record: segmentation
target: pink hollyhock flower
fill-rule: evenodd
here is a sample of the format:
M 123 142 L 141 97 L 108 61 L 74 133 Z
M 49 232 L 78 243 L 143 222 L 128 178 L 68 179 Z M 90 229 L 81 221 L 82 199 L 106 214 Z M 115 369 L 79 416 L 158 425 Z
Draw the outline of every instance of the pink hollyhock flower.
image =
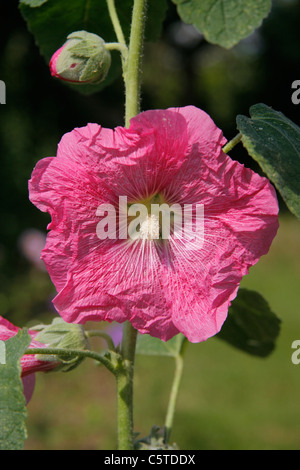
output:
M 167 340 L 181 331 L 191 342 L 204 341 L 218 332 L 226 318 L 229 305 L 236 295 L 242 278 L 261 256 L 267 253 L 278 228 L 278 205 L 275 190 L 268 180 L 230 158 L 221 150 L 226 141 L 221 132 L 206 113 L 192 106 L 182 108 L 146 111 L 132 119 L 129 128 L 106 129 L 96 124 L 90 124 L 64 135 L 58 147 L 57 156 L 43 159 L 36 165 L 29 183 L 30 199 L 40 210 L 49 212 L 52 218 L 45 248 L 42 257 L 58 292 L 53 303 L 65 321 L 84 324 L 87 320 L 123 322 L 128 319 L 139 332 Z M 118 210 L 119 196 L 126 196 L 129 208 L 134 202 L 149 205 L 156 202 L 171 204 L 204 206 L 204 231 L 191 240 L 176 237 L 174 232 L 167 240 L 160 238 L 161 222 L 151 216 L 140 224 L 140 236 L 133 238 L 99 238 L 97 227 L 100 219 L 98 209 L 100 204 L 109 204 Z M 121 233 L 121 225 L 117 222 L 117 234 Z

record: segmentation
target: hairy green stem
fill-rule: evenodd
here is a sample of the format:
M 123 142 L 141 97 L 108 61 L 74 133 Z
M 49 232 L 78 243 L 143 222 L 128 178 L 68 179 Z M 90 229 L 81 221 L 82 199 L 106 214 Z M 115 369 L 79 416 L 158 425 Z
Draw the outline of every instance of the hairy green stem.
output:
M 102 364 L 115 375 L 116 371 L 115 367 L 110 360 L 100 354 L 93 351 L 88 350 L 84 350 L 55 348 L 48 348 L 31 348 L 26 350 L 24 354 L 27 355 L 47 355 L 51 356 L 55 355 L 60 356 L 64 358 L 69 359 L 73 357 L 88 358 L 94 359 Z
M 144 38 L 144 29 L 146 13 L 146 8 L 147 0 L 134 0 L 129 47 L 128 59 L 126 64 L 125 83 L 125 126 L 129 128 L 130 119 L 135 116 L 140 112 L 140 90 L 141 70 L 141 66 Z
M 109 350 L 116 351 L 116 349 L 113 341 L 111 337 L 106 333 L 100 330 L 89 330 L 85 332 L 86 336 L 90 338 L 91 337 L 99 337 L 105 340 L 107 344 Z
M 166 442 L 170 441 L 169 440 L 173 424 L 176 405 L 179 389 L 183 371 L 183 357 L 181 354 L 175 357 L 175 371 L 169 399 L 168 407 L 165 421 L 166 437 Z
M 106 43 L 106 49 L 111 50 L 118 50 L 121 54 L 121 58 L 123 74 L 124 82 L 125 80 L 126 66 L 128 51 L 124 35 L 119 19 L 115 6 L 115 0 L 107 0 L 107 5 L 110 18 L 118 41 L 117 43 Z
M 113 26 L 118 42 L 124 45 L 126 45 L 126 43 L 122 28 L 119 20 L 117 12 L 115 6 L 115 1 L 113 0 L 107 0 L 107 5 L 111 21 L 112 21 Z
M 226 144 L 225 145 L 222 150 L 223 150 L 224 153 L 227 153 L 236 145 L 241 141 L 242 135 L 243 134 L 239 133 L 230 141 Z
M 120 52 L 122 56 L 125 61 L 127 60 L 128 50 L 127 46 L 124 44 L 117 42 L 113 42 L 111 43 L 105 43 L 105 49 L 111 51 L 116 50 Z
M 122 366 L 116 372 L 117 386 L 118 426 L 118 450 L 132 450 L 134 446 L 133 430 L 133 385 L 134 371 L 135 349 L 137 332 L 128 321 L 124 325 L 122 346 L 121 355 L 122 353 L 123 362 Z

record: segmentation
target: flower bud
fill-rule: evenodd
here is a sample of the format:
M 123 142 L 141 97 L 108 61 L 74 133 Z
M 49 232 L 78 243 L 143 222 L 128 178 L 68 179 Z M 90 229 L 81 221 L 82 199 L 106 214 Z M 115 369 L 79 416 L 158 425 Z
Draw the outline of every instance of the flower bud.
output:
M 110 67 L 111 61 L 111 57 L 110 53 L 105 47 L 105 43 L 102 38 L 95 34 L 84 31 L 78 31 L 70 34 L 67 38 L 65 44 L 54 53 L 49 64 L 51 75 L 66 81 L 79 84 L 86 84 L 90 83 L 97 84 L 101 83 L 106 77 Z
M 59 317 L 54 319 L 50 325 L 37 325 L 31 328 L 38 332 L 35 337 L 36 341 L 45 344 L 50 348 L 85 350 L 89 348 L 88 340 L 84 330 L 81 325 L 68 323 Z M 62 362 L 62 366 L 58 369 L 70 370 L 77 366 L 81 362 L 82 358 L 75 357 L 68 359 L 63 355 L 58 357 Z M 41 355 L 40 359 L 47 359 L 45 356 Z

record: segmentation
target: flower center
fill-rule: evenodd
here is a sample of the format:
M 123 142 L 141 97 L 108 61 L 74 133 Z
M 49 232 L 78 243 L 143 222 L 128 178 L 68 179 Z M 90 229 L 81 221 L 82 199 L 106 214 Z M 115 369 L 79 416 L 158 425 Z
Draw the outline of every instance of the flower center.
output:
M 140 239 L 146 240 L 150 240 L 159 239 L 160 235 L 160 230 L 159 217 L 155 215 L 148 215 L 147 218 L 142 221 L 140 225 L 139 236 Z
M 162 218 L 160 213 L 153 213 L 153 205 L 160 205 L 166 202 L 161 194 L 157 193 L 147 198 L 141 199 L 136 202 L 128 204 L 128 223 L 129 221 L 128 231 L 131 238 L 137 240 L 157 240 L 161 238 L 162 224 Z

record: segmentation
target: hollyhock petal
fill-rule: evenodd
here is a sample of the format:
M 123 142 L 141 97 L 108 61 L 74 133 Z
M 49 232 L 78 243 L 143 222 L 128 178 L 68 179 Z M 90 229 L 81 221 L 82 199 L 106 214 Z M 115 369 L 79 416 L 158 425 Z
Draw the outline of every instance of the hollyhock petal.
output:
M 215 124 L 209 115 L 202 110 L 192 106 L 188 106 L 181 108 L 173 108 L 173 110 L 183 116 L 186 122 L 189 142 L 193 145 L 193 144 L 197 143 L 199 149 L 208 155 L 219 149 L 220 146 L 224 146 L 227 141 L 222 132 Z
M 63 45 L 55 52 L 51 58 L 49 65 L 50 71 L 52 76 L 59 78 L 59 76 L 57 72 L 57 61 L 62 50 L 64 49 L 65 45 Z
M 31 202 L 51 214 L 50 232 L 42 256 L 58 293 L 53 302 L 60 315 L 68 322 L 83 323 L 90 320 L 122 323 L 128 319 L 138 331 L 167 340 L 181 331 L 191 342 L 204 341 L 218 332 L 226 318 L 230 303 L 236 295 L 242 278 L 263 254 L 267 253 L 278 227 L 278 205 L 275 191 L 268 180 L 232 160 L 221 149 L 227 140 L 208 115 L 194 107 L 147 111 L 131 119 L 129 130 L 118 126 L 114 131 L 92 124 L 76 129 L 63 137 L 58 147 L 57 157 L 41 160 L 33 172 L 29 186 Z M 169 240 L 141 239 L 98 239 L 97 230 L 99 219 L 97 208 L 103 203 L 112 205 L 118 215 L 119 196 L 126 196 L 129 204 L 147 200 L 157 196 L 169 204 L 201 206 L 204 211 L 203 229 L 179 239 L 173 234 Z
M 9 322 L 8 320 L 0 316 L 0 339 L 4 341 L 5 341 L 11 337 L 18 332 L 18 327 L 17 327 Z
M 24 355 L 21 359 L 21 366 L 22 370 L 21 375 L 22 378 L 39 371 L 46 371 L 51 370 L 57 367 L 61 363 L 54 361 L 48 361 L 40 360 L 36 359 L 35 355 Z M 5 341 L 14 336 L 18 333 L 19 328 L 14 325 L 4 318 L 0 316 L 0 340 Z M 34 340 L 35 335 L 36 336 L 37 332 L 29 330 L 28 331 L 32 339 L 29 348 L 45 348 L 46 345 Z

